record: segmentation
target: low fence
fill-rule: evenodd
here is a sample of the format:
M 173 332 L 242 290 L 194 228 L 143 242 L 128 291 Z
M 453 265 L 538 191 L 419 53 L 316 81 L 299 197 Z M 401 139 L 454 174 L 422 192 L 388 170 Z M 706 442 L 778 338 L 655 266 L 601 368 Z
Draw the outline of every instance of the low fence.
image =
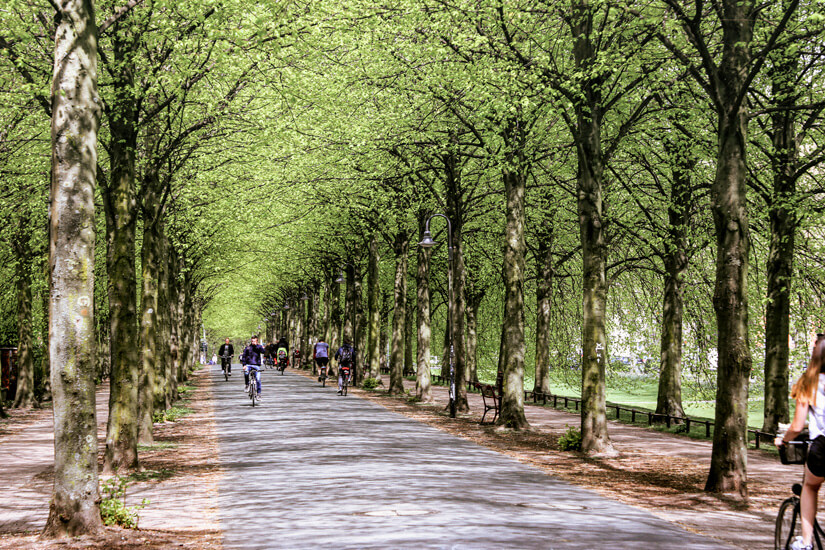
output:
M 692 425 L 705 426 L 705 437 L 710 438 L 714 422 L 704 419 L 692 418 L 688 416 L 676 416 L 664 414 L 658 414 L 652 411 L 640 410 L 616 404 L 607 403 L 605 408 L 609 411 L 615 411 L 616 419 L 620 419 L 622 412 L 630 413 L 631 422 L 635 424 L 637 415 L 643 418 L 646 416 L 648 425 L 655 423 L 663 423 L 670 427 L 675 423 L 684 423 L 686 432 L 690 431 Z M 563 401 L 564 408 L 569 408 L 569 403 L 573 403 L 575 410 L 579 410 L 581 399 L 572 397 L 532 391 L 524 391 L 524 398 L 526 402 L 532 398 L 533 403 L 538 404 L 539 400 L 545 405 L 552 400 L 552 406 L 558 409 L 558 402 Z M 748 429 L 746 433 L 753 434 L 755 448 L 760 448 L 760 443 L 766 440 L 773 441 L 777 434 L 769 433 L 754 429 Z

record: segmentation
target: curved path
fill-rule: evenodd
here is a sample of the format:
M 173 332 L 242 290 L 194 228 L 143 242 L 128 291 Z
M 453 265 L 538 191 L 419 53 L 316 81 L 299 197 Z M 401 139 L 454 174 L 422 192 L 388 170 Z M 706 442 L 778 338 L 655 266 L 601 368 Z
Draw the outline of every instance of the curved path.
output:
M 692 534 L 647 513 L 555 479 L 503 455 L 412 420 L 354 396 L 341 397 L 300 374 L 264 372 L 263 404 L 253 408 L 242 390 L 240 371 L 227 384 L 217 369 L 212 375 L 223 476 L 219 488 L 219 514 L 226 549 L 304 548 L 367 549 L 391 548 L 428 549 L 534 549 L 593 548 L 632 549 L 678 547 L 682 550 L 724 548 L 719 542 Z

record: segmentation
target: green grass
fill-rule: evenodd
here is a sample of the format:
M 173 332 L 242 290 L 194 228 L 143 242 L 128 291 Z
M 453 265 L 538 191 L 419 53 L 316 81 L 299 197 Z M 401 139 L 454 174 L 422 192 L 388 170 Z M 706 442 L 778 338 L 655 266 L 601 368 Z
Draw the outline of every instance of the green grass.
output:
M 169 421 L 174 422 L 184 416 L 192 413 L 192 410 L 183 406 L 176 405 L 160 413 L 154 413 L 153 418 L 154 422 L 164 422 Z M 182 403 L 186 405 L 186 402 Z
M 158 442 L 151 445 L 138 445 L 138 452 L 147 452 L 158 451 L 177 448 L 178 444 L 170 442 Z

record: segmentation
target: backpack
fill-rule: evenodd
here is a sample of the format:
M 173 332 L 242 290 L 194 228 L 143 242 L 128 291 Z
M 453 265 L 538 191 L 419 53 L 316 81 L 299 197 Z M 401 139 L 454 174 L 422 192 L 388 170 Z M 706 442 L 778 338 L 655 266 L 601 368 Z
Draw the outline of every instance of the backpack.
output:
M 287 359 L 288 354 L 286 348 L 281 347 L 277 351 L 277 356 L 279 361 L 283 361 Z
M 339 356 L 339 364 L 348 364 L 352 363 L 353 351 L 352 347 L 348 346 L 342 346 L 339 350 L 338 354 Z

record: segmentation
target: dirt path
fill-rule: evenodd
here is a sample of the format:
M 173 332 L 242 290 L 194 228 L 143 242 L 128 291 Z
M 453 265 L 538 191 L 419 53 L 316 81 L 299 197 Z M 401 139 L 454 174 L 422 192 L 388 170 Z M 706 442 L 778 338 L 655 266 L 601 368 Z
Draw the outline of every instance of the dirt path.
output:
M 706 494 L 703 489 L 710 463 L 711 443 L 686 437 L 610 421 L 610 437 L 621 456 L 611 459 L 590 459 L 576 453 L 558 451 L 557 441 L 569 426 L 579 427 L 580 417 L 577 413 L 526 404 L 525 413 L 534 430 L 525 434 L 503 431 L 479 423 L 483 409 L 481 395 L 468 394 L 471 412 L 453 420 L 446 415 L 447 391 L 445 387 L 433 386 L 435 401 L 430 404 L 412 403 L 408 397 L 389 397 L 383 391 L 365 392 L 357 389 L 353 391 L 402 414 L 484 445 L 542 469 L 549 474 L 595 490 L 606 496 L 647 510 L 662 518 L 688 529 L 746 549 L 773 548 L 772 542 L 775 516 L 780 503 L 789 495 L 791 485 L 801 478 L 801 469 L 797 466 L 783 466 L 775 456 L 751 449 L 748 458 L 750 499 L 746 505 L 719 495 Z M 405 381 L 405 388 L 414 393 L 414 382 Z M 389 376 L 383 376 L 384 389 L 389 385 Z
M 52 485 L 54 451 L 52 414 L 50 410 L 13 411 L 12 417 L 0 426 L 0 549 L 38 548 L 115 548 L 127 550 L 134 548 L 184 548 L 197 549 L 220 548 L 219 528 L 215 506 L 217 501 L 217 479 L 220 474 L 214 425 L 214 413 L 206 369 L 193 374 L 188 407 L 192 411 L 178 421 L 155 424 L 155 447 L 142 448 L 140 455 L 143 472 L 135 475 L 144 481 L 130 482 L 125 503 L 131 507 L 146 498 L 151 501 L 140 513 L 139 530 L 107 529 L 105 536 L 92 540 L 79 540 L 72 543 L 43 543 L 36 540 L 47 518 Z M 99 446 L 102 455 L 108 410 L 108 385 L 99 387 L 96 396 Z

